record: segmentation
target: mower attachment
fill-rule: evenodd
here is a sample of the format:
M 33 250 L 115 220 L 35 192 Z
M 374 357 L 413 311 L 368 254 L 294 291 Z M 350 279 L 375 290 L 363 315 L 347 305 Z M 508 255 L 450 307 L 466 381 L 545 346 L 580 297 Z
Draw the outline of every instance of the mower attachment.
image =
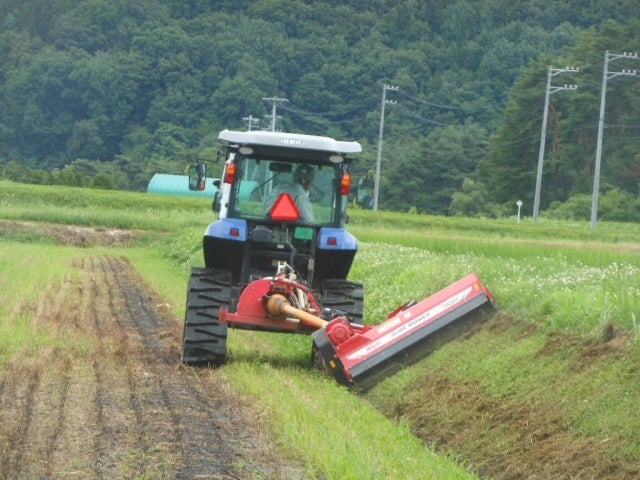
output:
M 479 320 L 475 313 L 493 304 L 493 296 L 476 275 L 472 273 L 419 303 L 410 302 L 390 314 L 388 320 L 376 326 L 365 326 L 350 323 L 345 317 L 337 317 L 312 334 L 315 346 L 321 357 L 328 372 L 341 384 L 362 390 L 368 388 L 386 376 L 430 353 L 440 345 L 454 338 L 467 329 L 470 321 Z

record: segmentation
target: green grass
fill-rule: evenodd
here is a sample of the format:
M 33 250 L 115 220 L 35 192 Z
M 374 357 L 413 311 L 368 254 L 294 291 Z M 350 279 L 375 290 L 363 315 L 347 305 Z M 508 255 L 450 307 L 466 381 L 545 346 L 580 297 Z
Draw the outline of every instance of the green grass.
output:
M 476 335 L 448 344 L 424 360 L 379 384 L 364 400 L 310 369 L 308 337 L 230 331 L 231 362 L 221 369 L 232 385 L 262 408 L 281 445 L 321 478 L 474 478 L 467 470 L 448 457 L 437 457 L 414 436 L 416 418 L 405 412 L 397 421 L 385 419 L 381 411 L 393 418 L 395 405 L 412 399 L 426 403 L 417 384 L 445 380 L 453 385 L 474 387 L 479 398 L 505 405 L 553 406 L 566 424 L 571 438 L 587 438 L 600 443 L 612 457 L 628 463 L 640 457 L 640 414 L 634 406 L 640 392 L 637 369 L 639 363 L 638 316 L 640 309 L 640 225 L 601 223 L 592 230 L 587 221 L 570 223 L 450 218 L 354 210 L 349 228 L 361 243 L 350 277 L 366 284 L 365 323 L 380 323 L 393 308 L 413 298 L 420 299 L 474 270 L 495 295 L 501 318 L 510 318 L 505 327 L 481 329 Z M 189 267 L 202 265 L 201 239 L 205 227 L 213 218 L 208 200 L 129 193 L 29 186 L 0 181 L 0 219 L 144 230 L 137 247 L 118 249 L 171 305 L 177 328 L 181 328 Z M 17 318 L 15 323 L 0 322 L 0 354 L 5 358 L 20 348 L 35 348 L 44 343 L 57 341 L 44 331 L 32 336 L 30 319 L 46 285 L 60 283 L 68 259 L 88 252 L 48 244 L 56 239 L 35 235 L 12 236 L 0 226 L 1 318 Z M 515 440 L 506 427 L 498 427 L 462 446 L 463 458 L 472 458 L 483 448 L 508 448 Z M 452 429 L 469 418 L 460 404 L 430 406 Z M 604 341 L 613 329 L 626 343 L 610 351 Z
M 82 188 L 70 187 L 25 185 L 0 180 L 0 219 L 16 220 L 88 226 L 174 232 L 186 227 L 200 227 L 202 231 L 205 225 L 214 218 L 211 209 L 211 200 L 197 197 L 180 197 L 129 192 L 125 193 L 105 190 L 90 190 Z
M 610 249 L 629 244 L 634 245 L 637 253 L 640 239 L 640 225 L 631 223 L 600 222 L 595 228 L 591 228 L 587 218 L 584 222 L 555 221 L 542 218 L 535 223 L 525 218 L 519 223 L 514 219 L 493 219 L 433 216 L 381 211 L 376 212 L 352 208 L 350 215 L 353 230 L 363 230 L 373 235 L 378 234 L 390 235 L 394 238 L 420 237 L 424 236 L 454 240 L 460 239 L 467 241 L 474 239 L 481 242 L 495 240 L 519 241 L 531 244 L 542 241 L 568 245 L 577 243 L 596 245 L 606 243 Z M 406 240 L 399 242 L 405 244 Z
M 34 319 L 37 320 L 38 308 L 48 300 L 48 287 L 60 284 L 67 269 L 67 263 L 72 253 L 62 247 L 56 246 L 36 246 L 26 244 L 0 241 L 0 365 L 4 365 L 8 358 L 20 350 L 34 351 L 41 346 L 49 345 L 58 346 L 58 342 L 63 342 L 67 339 L 58 339 L 51 335 L 46 326 L 34 330 Z
M 474 385 L 474 395 L 486 403 L 494 401 L 518 410 L 531 405 L 559 413 L 568 428 L 568 434 L 577 439 L 590 439 L 613 458 L 638 466 L 636 461 L 640 456 L 640 419 L 635 402 L 640 392 L 640 380 L 637 375 L 637 366 L 640 361 L 640 351 L 636 346 L 622 347 L 618 350 L 598 341 L 582 342 L 573 337 L 555 333 L 550 336 L 531 333 L 527 325 L 517 324 L 505 330 L 484 329 L 469 339 L 450 343 L 415 365 L 384 381 L 371 391 L 368 399 L 386 411 L 391 413 L 398 398 L 403 398 L 407 404 L 413 403 L 406 398 L 421 393 L 415 386 L 427 383 L 435 384 L 443 379 L 458 385 Z M 494 431 L 477 434 L 487 442 L 496 440 Z M 452 417 L 451 423 L 459 422 L 470 412 L 460 412 Z M 441 415 L 448 415 L 446 408 Z M 412 405 L 420 403 L 418 398 Z
M 387 295 L 390 302 L 402 302 L 401 295 L 406 289 L 409 297 L 424 295 L 417 285 L 425 285 L 434 291 L 470 271 L 476 271 L 495 294 L 499 305 L 518 317 L 537 322 L 542 326 L 568 331 L 597 332 L 610 323 L 636 331 L 640 307 L 640 224 L 601 223 L 594 229 L 587 223 L 548 221 L 537 222 L 436 217 L 355 210 L 352 214 L 352 232 L 362 241 L 375 244 L 371 250 L 365 245 L 359 253 L 353 274 L 367 285 L 370 294 L 381 301 L 366 302 L 382 306 L 382 295 Z M 414 282 L 392 282 L 394 268 L 402 270 L 402 276 L 414 278 Z M 408 249 L 398 249 L 398 244 Z
M 421 299 L 472 271 L 476 272 L 495 295 L 497 304 L 515 316 L 538 323 L 541 327 L 583 333 L 597 333 L 611 322 L 630 331 L 637 327 L 637 313 L 640 309 L 640 269 L 637 262 L 630 263 L 627 254 L 618 254 L 622 261 L 596 266 L 567 259 L 562 253 L 551 251 L 545 256 L 538 256 L 522 259 L 515 257 L 504 257 L 502 250 L 496 250 L 492 256 L 489 252 L 478 254 L 471 250 L 464 253 L 449 253 L 385 243 L 362 243 L 351 275 L 366 285 L 366 308 L 365 315 L 367 323 L 379 323 L 397 306 L 412 298 Z M 619 258 L 611 253 L 614 260 Z
M 319 377 L 318 373 L 300 368 L 273 367 L 269 362 L 237 362 L 230 363 L 224 370 L 225 377 L 252 398 L 259 398 L 261 407 L 268 413 L 273 427 L 279 432 L 280 441 L 298 457 L 305 458 L 310 473 L 319 472 L 319 478 L 342 479 L 385 479 L 396 478 L 409 479 L 438 478 L 456 479 L 471 478 L 470 474 L 447 458 L 439 456 L 424 448 L 421 442 L 411 434 L 409 426 L 405 423 L 393 423 L 368 404 L 344 389 L 331 384 L 329 379 Z

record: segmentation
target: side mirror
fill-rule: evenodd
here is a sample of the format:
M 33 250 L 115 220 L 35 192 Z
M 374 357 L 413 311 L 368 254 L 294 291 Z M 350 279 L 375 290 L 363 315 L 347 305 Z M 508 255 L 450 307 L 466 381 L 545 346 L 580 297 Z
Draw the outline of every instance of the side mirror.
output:
M 220 212 L 221 207 L 220 200 L 220 192 L 219 190 L 215 192 L 214 197 L 212 204 L 212 211 L 215 213 Z
M 373 193 L 374 189 L 373 182 L 367 179 L 359 178 L 356 184 L 355 193 L 355 201 L 357 205 L 365 209 L 372 208 L 373 200 Z
M 206 171 L 206 165 L 203 163 L 197 163 L 189 165 L 189 190 L 196 191 L 202 191 L 205 189 Z

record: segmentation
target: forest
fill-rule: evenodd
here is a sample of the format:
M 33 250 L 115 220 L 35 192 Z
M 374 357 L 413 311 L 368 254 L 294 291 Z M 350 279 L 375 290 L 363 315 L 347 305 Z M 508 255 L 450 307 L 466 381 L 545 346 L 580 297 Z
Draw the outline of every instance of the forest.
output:
M 434 214 L 497 217 L 515 215 L 517 201 L 521 201 L 523 215 L 532 216 L 543 131 L 545 144 L 539 205 L 544 217 L 589 220 L 598 152 L 601 146 L 599 219 L 640 222 L 640 79 L 640 42 L 637 0 L 569 0 L 565 2 L 494 0 L 354 0 L 343 2 L 332 0 L 3 0 L 0 6 L 0 177 L 16 181 L 144 191 L 154 173 L 183 173 L 187 164 L 204 160 L 214 172 L 220 129 L 277 128 L 282 130 L 360 141 L 364 150 L 354 174 L 370 186 L 381 144 L 380 209 Z M 383 99 L 385 108 L 383 138 L 381 126 Z M 544 94 L 550 91 L 547 110 Z

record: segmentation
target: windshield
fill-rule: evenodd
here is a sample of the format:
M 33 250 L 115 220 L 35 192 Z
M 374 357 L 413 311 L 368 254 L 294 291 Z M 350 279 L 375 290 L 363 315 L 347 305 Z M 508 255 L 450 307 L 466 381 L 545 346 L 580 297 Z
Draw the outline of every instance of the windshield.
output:
M 295 202 L 300 214 L 299 222 L 311 224 L 332 224 L 335 220 L 334 210 L 336 203 L 336 182 L 340 175 L 339 168 L 333 165 L 311 165 L 307 163 L 285 162 L 273 159 L 244 157 L 239 164 L 239 175 L 233 191 L 232 208 L 232 216 L 237 218 L 267 220 L 276 201 L 282 193 L 288 193 Z

